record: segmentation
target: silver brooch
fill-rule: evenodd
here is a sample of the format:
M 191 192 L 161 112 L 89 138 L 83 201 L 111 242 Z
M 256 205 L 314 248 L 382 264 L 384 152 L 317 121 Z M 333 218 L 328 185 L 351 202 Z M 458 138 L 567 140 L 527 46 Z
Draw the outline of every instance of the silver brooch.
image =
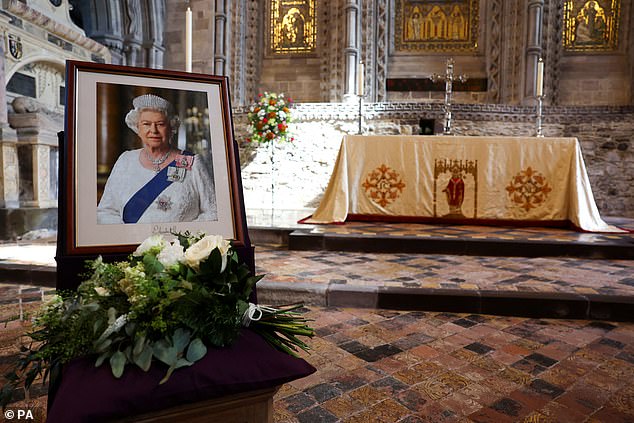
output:
M 157 198 L 157 206 L 159 210 L 163 211 L 167 211 L 171 209 L 172 203 L 171 199 L 169 197 L 165 196 L 161 196 Z

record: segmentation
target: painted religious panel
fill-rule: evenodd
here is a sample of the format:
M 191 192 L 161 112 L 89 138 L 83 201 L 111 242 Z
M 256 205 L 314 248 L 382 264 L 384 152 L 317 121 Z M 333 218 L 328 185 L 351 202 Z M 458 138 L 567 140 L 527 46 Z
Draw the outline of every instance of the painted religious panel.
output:
M 270 0 L 270 22 L 269 26 L 270 48 L 271 52 L 277 54 L 304 53 L 310 53 L 315 51 L 316 41 L 316 35 L 315 0 Z
M 397 5 L 395 21 L 395 45 L 397 50 L 404 51 L 472 51 L 477 47 L 478 25 L 478 0 L 447 1 L 417 0 L 397 0 Z
M 569 51 L 608 51 L 615 50 L 617 46 L 618 25 L 620 12 L 620 0 L 570 0 L 565 2 L 564 9 L 564 31 L 563 38 L 564 48 Z

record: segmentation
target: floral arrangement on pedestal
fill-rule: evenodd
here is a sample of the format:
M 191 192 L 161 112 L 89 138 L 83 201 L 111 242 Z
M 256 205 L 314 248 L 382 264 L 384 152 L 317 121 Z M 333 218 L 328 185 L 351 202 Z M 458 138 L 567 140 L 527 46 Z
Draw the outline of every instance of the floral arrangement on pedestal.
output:
M 312 337 L 315 333 L 298 311 L 302 303 L 278 308 L 264 307 L 249 303 L 248 298 L 255 284 L 262 276 L 252 276 L 246 265 L 240 262 L 229 241 L 219 236 L 191 235 L 185 232 L 170 242 L 158 234 L 147 238 L 125 262 L 107 263 L 100 258 L 88 262 L 89 274 L 76 291 L 58 294 L 35 317 L 33 332 L 27 334 L 31 344 L 23 346 L 16 367 L 5 376 L 7 380 L 0 392 L 0 404 L 5 406 L 11 401 L 14 392 L 22 382 L 27 390 L 38 376 L 56 376 L 64 364 L 78 357 L 93 356 L 97 367 L 107 362 L 115 378 L 121 377 L 127 365 L 135 365 L 147 372 L 155 360 L 163 363 L 168 367 L 163 382 L 167 381 L 174 370 L 191 365 L 205 356 L 209 347 L 221 347 L 229 345 L 238 337 L 241 327 L 248 326 L 276 348 L 293 355 L 300 349 L 307 351 L 309 347 L 298 336 Z
M 288 126 L 291 121 L 291 115 L 290 110 L 293 101 L 282 93 L 281 94 L 266 92 L 263 94 L 259 94 L 257 99 L 249 108 L 248 116 L 249 124 L 247 128 L 250 135 L 246 142 L 266 143 L 277 140 L 280 141 L 294 141 L 294 137 L 289 134 Z

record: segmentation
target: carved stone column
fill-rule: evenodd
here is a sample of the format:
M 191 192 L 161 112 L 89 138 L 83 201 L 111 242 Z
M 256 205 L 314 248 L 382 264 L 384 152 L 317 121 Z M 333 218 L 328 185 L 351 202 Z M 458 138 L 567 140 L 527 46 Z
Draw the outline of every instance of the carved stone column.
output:
M 7 113 L 6 87 L 4 46 L 5 44 L 4 36 L 0 31 L 0 88 L 0 124 L 0 209 L 7 208 L 15 208 L 19 206 L 19 200 L 18 187 L 19 175 L 17 153 L 17 148 L 16 144 L 17 140 L 15 131 L 9 127 Z
M 543 16 L 544 0 L 528 0 L 528 11 L 527 15 L 528 25 L 526 51 L 526 61 L 524 93 L 524 98 L 523 103 L 534 102 L 536 88 L 535 84 L 537 69 L 537 64 L 539 59 L 542 54 L 542 44 Z
M 359 35 L 360 31 L 361 3 L 362 0 L 348 0 L 345 6 L 346 22 L 346 47 L 344 52 L 345 56 L 345 83 L 344 100 L 355 101 L 356 87 L 358 64 L 360 57 L 360 39 Z
M 214 74 L 219 75 L 226 75 L 227 49 L 226 37 L 227 29 L 227 4 L 226 0 L 215 0 L 215 23 L 214 46 Z

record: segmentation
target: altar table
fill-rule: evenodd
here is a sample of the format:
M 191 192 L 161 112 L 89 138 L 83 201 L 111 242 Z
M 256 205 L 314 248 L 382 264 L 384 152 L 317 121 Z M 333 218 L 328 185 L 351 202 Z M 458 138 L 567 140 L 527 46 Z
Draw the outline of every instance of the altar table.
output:
M 595 203 L 579 144 L 576 138 L 439 136 L 359 136 L 347 135 L 343 139 L 331 179 L 320 204 L 312 216 L 302 222 L 321 224 L 343 222 L 349 219 L 405 221 L 427 221 L 475 223 L 556 225 L 569 222 L 582 230 L 596 232 L 624 232 L 618 228 L 607 224 L 601 218 Z

